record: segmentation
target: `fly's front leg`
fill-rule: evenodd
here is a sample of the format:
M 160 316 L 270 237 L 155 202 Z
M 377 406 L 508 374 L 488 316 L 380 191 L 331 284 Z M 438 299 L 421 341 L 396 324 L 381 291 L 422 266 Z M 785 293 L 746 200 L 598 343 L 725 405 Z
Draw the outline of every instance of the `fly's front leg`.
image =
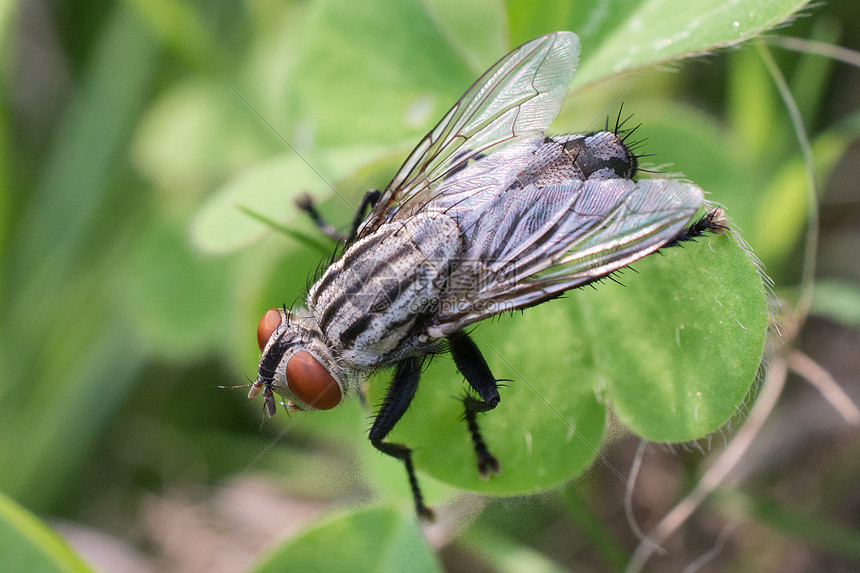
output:
M 296 205 L 310 217 L 323 234 L 336 241 L 355 238 L 358 228 L 364 220 L 369 212 L 380 198 L 381 194 L 380 190 L 372 189 L 365 194 L 357 210 L 352 223 L 350 234 L 346 235 L 340 232 L 330 223 L 324 218 L 317 208 L 313 198 L 307 194 L 302 195 L 296 199 Z
M 482 400 L 478 400 L 469 395 L 463 398 L 465 413 L 464 417 L 473 441 L 477 459 L 478 470 L 483 479 L 487 479 L 490 474 L 499 474 L 500 466 L 497 458 L 490 453 L 480 432 L 476 419 L 478 413 L 489 411 L 497 406 L 500 400 L 498 389 L 498 382 L 494 377 L 480 351 L 473 341 L 463 332 L 460 331 L 448 337 L 451 354 L 457 367 Z
M 405 465 L 413 496 L 417 513 L 420 517 L 433 522 L 434 516 L 432 509 L 425 505 L 417 480 L 412 459 L 412 450 L 404 444 L 394 443 L 383 441 L 406 411 L 416 392 L 420 375 L 421 360 L 417 358 L 410 358 L 402 361 L 397 364 L 393 381 L 389 387 L 383 403 L 375 419 L 369 434 L 369 439 L 374 447 L 384 453 L 403 461 Z

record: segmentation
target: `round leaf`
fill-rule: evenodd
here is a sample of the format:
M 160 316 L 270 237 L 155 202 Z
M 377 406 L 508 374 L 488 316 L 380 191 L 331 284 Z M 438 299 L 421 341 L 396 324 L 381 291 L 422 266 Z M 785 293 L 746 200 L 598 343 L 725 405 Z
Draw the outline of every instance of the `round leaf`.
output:
M 682 248 L 667 249 L 636 264 L 636 273 L 626 272 L 621 278 L 627 288 L 601 288 L 591 296 L 581 297 L 582 315 L 587 318 L 582 325 L 593 345 L 596 386 L 622 421 L 638 434 L 651 440 L 676 442 L 697 439 L 719 428 L 734 414 L 747 395 L 759 367 L 768 327 L 766 293 L 761 277 L 748 253 L 727 234 L 703 239 Z
M 407 518 L 393 510 L 384 507 L 359 510 L 324 520 L 279 547 L 267 556 L 253 571 L 257 573 L 289 571 L 320 571 L 398 573 L 404 571 L 433 573 L 441 570 L 432 553 L 424 541 L 412 518 Z

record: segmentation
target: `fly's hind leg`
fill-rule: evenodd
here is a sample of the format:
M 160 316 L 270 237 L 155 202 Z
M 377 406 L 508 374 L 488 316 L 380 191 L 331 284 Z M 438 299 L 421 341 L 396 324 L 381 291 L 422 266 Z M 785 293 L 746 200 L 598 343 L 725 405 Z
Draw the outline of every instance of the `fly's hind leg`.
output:
M 317 208 L 316 204 L 311 196 L 307 194 L 302 195 L 296 199 L 296 205 L 310 217 L 323 234 L 336 241 L 349 240 L 355 237 L 359 227 L 366 217 L 369 212 L 376 204 L 381 196 L 380 190 L 372 189 L 365 194 L 357 210 L 353 219 L 350 233 L 346 235 L 340 232 L 330 223 L 324 218 Z
M 480 351 L 473 341 L 464 332 L 460 331 L 448 337 L 451 353 L 457 368 L 481 398 L 481 401 L 469 395 L 463 398 L 463 403 L 465 412 L 464 417 L 472 438 L 477 459 L 478 470 L 482 478 L 486 479 L 492 474 L 498 474 L 500 470 L 498 459 L 490 453 L 482 436 L 476 420 L 476 414 L 491 410 L 496 407 L 501 399 L 498 390 L 498 381 L 494 377 Z
M 379 451 L 403 461 L 407 472 L 417 512 L 420 517 L 429 521 L 433 521 L 435 513 L 425 503 L 416 477 L 412 457 L 412 450 L 404 444 L 383 441 L 406 411 L 416 392 L 420 375 L 421 360 L 416 358 L 410 358 L 402 361 L 397 364 L 393 381 L 389 387 L 385 399 L 376 416 L 368 437 L 373 445 Z

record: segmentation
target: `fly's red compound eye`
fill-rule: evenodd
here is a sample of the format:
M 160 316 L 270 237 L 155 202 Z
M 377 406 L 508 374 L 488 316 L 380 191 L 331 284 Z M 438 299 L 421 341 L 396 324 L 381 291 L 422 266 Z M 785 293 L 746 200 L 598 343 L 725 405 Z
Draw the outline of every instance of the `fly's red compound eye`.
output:
M 263 316 L 258 323 L 257 332 L 257 342 L 262 352 L 274 332 L 281 322 L 281 317 L 279 311 L 276 309 L 269 309 Z
M 338 405 L 342 397 L 341 391 L 339 386 L 331 375 L 320 363 L 317 359 L 307 352 L 300 351 L 290 358 L 286 368 L 286 377 L 288 386 L 295 396 L 312 408 L 323 410 L 330 409 Z

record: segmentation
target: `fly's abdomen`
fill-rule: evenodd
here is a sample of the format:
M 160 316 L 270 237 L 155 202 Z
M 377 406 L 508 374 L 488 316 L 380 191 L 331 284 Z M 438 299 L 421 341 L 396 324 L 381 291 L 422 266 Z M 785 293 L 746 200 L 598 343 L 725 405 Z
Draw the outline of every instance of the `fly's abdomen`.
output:
M 337 262 L 333 264 L 312 288 L 308 298 L 310 308 L 323 333 L 342 360 L 353 367 L 368 368 L 385 365 L 395 360 L 408 350 L 401 347 L 418 319 L 434 309 L 447 280 L 450 267 L 460 251 L 460 230 L 455 221 L 443 213 L 419 213 L 404 221 L 398 221 L 382 225 L 376 232 L 352 245 Z

